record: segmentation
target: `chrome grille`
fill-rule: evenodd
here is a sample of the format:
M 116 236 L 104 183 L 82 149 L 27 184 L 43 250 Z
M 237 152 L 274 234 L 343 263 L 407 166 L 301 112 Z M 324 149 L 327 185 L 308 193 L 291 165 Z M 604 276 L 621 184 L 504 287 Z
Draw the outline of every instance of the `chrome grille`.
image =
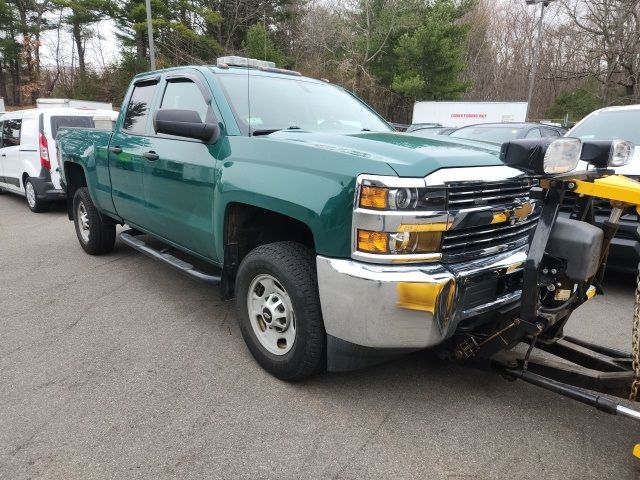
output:
M 516 180 L 496 182 L 477 182 L 479 183 L 468 182 L 448 185 L 448 205 L 450 210 L 464 209 L 485 206 L 510 204 L 519 199 L 528 197 L 532 185 L 530 179 L 524 179 L 520 180 Z
M 454 260 L 460 257 L 466 257 L 477 256 L 483 252 L 491 253 L 492 249 L 497 250 L 511 248 L 528 243 L 529 235 L 536 225 L 539 217 L 539 211 L 526 220 L 512 224 L 508 223 L 502 223 L 450 231 L 445 234 L 442 249 L 444 259 Z
M 443 260 L 453 262 L 476 257 L 518 247 L 528 243 L 530 234 L 536 226 L 540 213 L 540 206 L 534 210 L 532 215 L 521 221 L 479 225 L 450 230 L 444 234 L 442 249 Z M 448 186 L 448 204 L 450 210 L 471 210 L 483 207 L 511 207 L 528 198 L 532 185 L 530 179 L 523 179 L 498 182 L 462 183 Z

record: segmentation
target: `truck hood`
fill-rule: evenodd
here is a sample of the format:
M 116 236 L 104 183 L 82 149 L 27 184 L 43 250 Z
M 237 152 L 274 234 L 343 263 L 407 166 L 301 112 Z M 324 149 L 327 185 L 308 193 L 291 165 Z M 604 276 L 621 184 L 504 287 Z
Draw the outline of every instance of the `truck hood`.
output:
M 437 170 L 444 168 L 493 166 L 505 165 L 499 160 L 499 147 L 478 142 L 445 137 L 441 139 L 420 137 L 407 134 L 390 132 L 386 133 L 363 132 L 356 134 L 339 134 L 315 133 L 300 131 L 279 131 L 268 136 L 271 141 L 301 143 L 311 147 L 366 159 L 376 162 L 384 162 L 401 177 L 423 177 Z

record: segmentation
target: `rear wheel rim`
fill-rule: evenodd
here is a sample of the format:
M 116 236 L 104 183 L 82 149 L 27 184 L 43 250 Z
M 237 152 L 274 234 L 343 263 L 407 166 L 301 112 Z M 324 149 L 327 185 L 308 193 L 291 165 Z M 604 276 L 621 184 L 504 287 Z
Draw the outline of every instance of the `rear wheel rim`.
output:
M 89 220 L 85 205 L 81 200 L 78 204 L 77 209 L 78 228 L 81 238 L 84 243 L 89 243 L 90 229 Z
M 259 342 L 266 350 L 275 355 L 285 355 L 292 349 L 296 338 L 296 320 L 292 302 L 288 293 L 276 278 L 268 274 L 259 274 L 251 281 L 247 296 L 247 306 L 252 329 Z
M 35 208 L 36 206 L 36 197 L 35 190 L 31 182 L 27 182 L 25 186 L 26 197 L 27 199 L 28 204 L 31 208 Z

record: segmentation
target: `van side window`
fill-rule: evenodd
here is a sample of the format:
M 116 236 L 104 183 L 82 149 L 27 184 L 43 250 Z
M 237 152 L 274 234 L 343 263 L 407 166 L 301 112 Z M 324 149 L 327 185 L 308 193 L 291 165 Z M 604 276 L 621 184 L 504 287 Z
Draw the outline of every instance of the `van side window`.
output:
M 165 90 L 161 104 L 160 109 L 176 109 L 191 110 L 195 111 L 199 114 L 201 121 L 205 122 L 209 106 L 202 93 L 196 84 L 190 80 L 186 79 L 180 79 L 168 82 Z
M 20 146 L 20 134 L 21 130 L 22 120 L 18 119 L 13 120 L 5 120 L 3 124 L 2 147 Z
M 147 119 L 149 114 L 149 107 L 154 95 L 157 83 L 146 83 L 144 84 L 139 84 L 135 86 L 128 104 L 125 115 L 122 128 L 132 134 L 144 134 L 146 130 Z

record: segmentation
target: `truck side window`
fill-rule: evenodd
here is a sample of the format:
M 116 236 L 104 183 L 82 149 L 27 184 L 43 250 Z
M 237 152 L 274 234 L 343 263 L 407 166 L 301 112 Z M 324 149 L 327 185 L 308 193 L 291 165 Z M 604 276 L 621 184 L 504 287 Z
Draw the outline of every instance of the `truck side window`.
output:
M 15 120 L 5 120 L 3 126 L 2 147 L 20 146 L 20 136 L 22 120 L 17 119 Z
M 205 122 L 209 106 L 202 93 L 196 84 L 190 80 L 186 79 L 180 79 L 168 82 L 164 94 L 161 104 L 160 109 L 176 109 L 191 110 L 195 111 L 199 114 L 201 121 Z
M 122 128 L 128 132 L 134 134 L 144 134 L 146 130 L 147 119 L 149 114 L 149 106 L 153 98 L 157 83 L 146 83 L 144 84 L 139 84 L 135 86 L 128 104 L 125 115 Z

